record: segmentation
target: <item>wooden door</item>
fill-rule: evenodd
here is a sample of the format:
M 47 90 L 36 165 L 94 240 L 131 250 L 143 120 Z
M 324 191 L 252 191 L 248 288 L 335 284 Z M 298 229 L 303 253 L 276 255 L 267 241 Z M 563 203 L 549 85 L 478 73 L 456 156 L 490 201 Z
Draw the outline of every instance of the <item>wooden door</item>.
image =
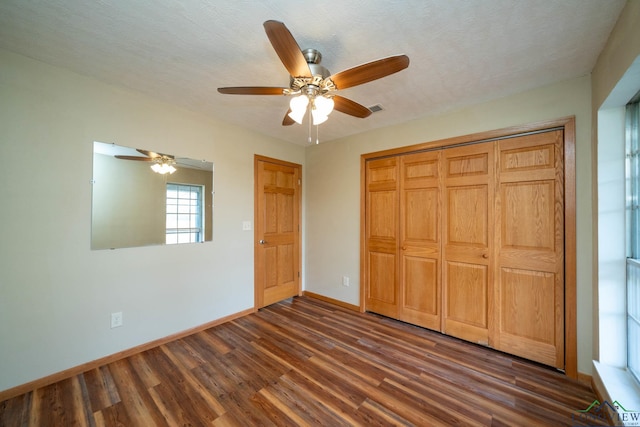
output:
M 398 317 L 399 290 L 398 285 L 398 217 L 399 209 L 398 200 L 399 170 L 397 157 L 367 161 L 365 171 L 365 225 L 365 273 L 367 277 L 365 281 L 365 303 L 368 310 L 394 318 Z
M 290 297 L 300 295 L 301 291 L 300 268 L 301 264 L 300 241 L 301 165 L 255 156 L 255 242 L 254 246 L 255 260 L 255 309 L 261 308 Z
M 399 281 L 401 285 L 399 315 L 398 319 L 414 324 L 436 330 L 441 330 L 441 288 L 440 284 L 441 272 L 440 179 L 440 164 L 441 150 L 422 153 L 411 154 L 400 157 L 400 245 L 399 249 L 400 259 L 400 270 Z
M 443 230 L 443 299 L 444 333 L 470 341 L 487 345 L 489 340 L 489 326 L 493 301 L 488 300 L 492 296 L 494 275 L 491 263 L 493 247 L 494 212 L 494 143 L 485 143 L 443 150 Z
M 495 298 L 497 303 L 495 347 L 501 350 L 562 369 L 564 365 L 564 200 L 563 130 L 557 130 L 500 141 L 498 161 L 499 179 L 496 209 L 498 227 L 495 236 L 498 253 Z

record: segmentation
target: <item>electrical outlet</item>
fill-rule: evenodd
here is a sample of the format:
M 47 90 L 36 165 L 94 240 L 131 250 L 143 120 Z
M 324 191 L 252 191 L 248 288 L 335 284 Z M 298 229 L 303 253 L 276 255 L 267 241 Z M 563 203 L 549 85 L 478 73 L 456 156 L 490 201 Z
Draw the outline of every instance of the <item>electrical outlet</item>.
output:
M 349 282 L 349 277 L 347 276 L 343 276 L 342 279 L 342 285 L 346 287 L 349 287 L 350 283 Z
M 243 231 L 250 231 L 251 229 L 251 221 L 243 221 L 242 228 Z
M 113 312 L 115 313 L 111 313 L 111 329 L 123 326 L 123 313 L 121 312 Z

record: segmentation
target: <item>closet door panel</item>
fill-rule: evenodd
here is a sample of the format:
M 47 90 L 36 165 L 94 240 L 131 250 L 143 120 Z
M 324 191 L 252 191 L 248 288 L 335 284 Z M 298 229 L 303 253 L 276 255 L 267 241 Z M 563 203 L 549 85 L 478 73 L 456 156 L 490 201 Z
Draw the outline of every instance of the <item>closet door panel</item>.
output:
M 439 189 L 435 187 L 433 188 L 405 189 L 403 202 L 404 208 L 403 214 L 404 220 L 404 229 L 403 238 L 406 243 L 413 243 L 419 245 L 432 247 L 437 249 L 440 241 L 439 234 Z
M 496 232 L 498 255 L 496 298 L 499 309 L 496 313 L 496 348 L 559 368 L 564 368 L 564 255 L 563 152 L 563 131 L 553 131 L 501 141 L 499 145 L 499 179 L 496 210 L 499 226 Z
M 369 239 L 395 241 L 397 237 L 397 213 L 393 210 L 397 205 L 397 195 L 395 191 L 370 191 L 369 208 L 370 214 L 369 218 L 370 222 Z
M 489 244 L 488 223 L 489 196 L 487 184 L 469 185 L 454 185 L 449 183 L 447 190 L 447 207 L 448 213 L 447 242 L 450 254 L 456 249 L 463 251 L 486 250 Z
M 368 161 L 366 165 L 366 230 L 365 265 L 367 277 L 365 281 L 365 297 L 367 309 L 386 316 L 397 318 L 398 314 L 398 303 L 400 292 L 398 285 L 398 242 L 399 238 L 398 225 L 399 206 L 398 187 L 398 179 L 399 171 L 397 158 L 375 160 Z
M 524 345 L 524 341 L 533 341 L 538 353 L 545 358 L 552 358 L 551 361 L 555 361 L 555 351 L 553 347 L 556 339 L 554 330 L 555 324 L 555 274 L 537 271 L 508 268 L 501 268 L 501 298 L 502 326 L 501 330 L 505 336 L 501 342 L 503 346 L 519 352 L 530 352 L 531 344 Z M 521 336 L 522 340 L 514 339 Z
M 488 327 L 487 310 L 487 297 L 488 275 L 487 267 L 482 265 L 457 262 L 447 262 L 447 272 L 450 283 L 448 295 L 448 316 L 452 319 L 486 329 Z
M 440 188 L 440 151 L 405 155 L 400 157 L 401 166 L 400 183 L 400 243 L 399 251 L 401 263 L 400 279 L 401 294 L 398 319 L 435 330 L 441 330 L 441 304 L 440 267 L 441 263 Z
M 378 303 L 382 305 L 396 305 L 396 291 L 394 286 L 388 286 L 395 282 L 396 271 L 395 266 L 395 253 L 386 253 L 380 250 L 372 250 L 369 255 L 370 271 L 371 277 L 368 296 L 374 306 Z
M 403 309 L 410 312 L 413 311 L 433 316 L 437 316 L 439 312 L 438 293 L 438 264 L 437 260 L 430 259 L 425 257 L 411 256 L 403 256 L 403 271 L 405 278 L 404 284 Z M 412 317 L 410 313 L 404 313 L 403 320 L 408 321 Z M 436 323 L 432 328 L 438 328 L 440 324 Z
M 494 142 L 469 146 L 448 149 L 443 152 L 444 178 L 443 186 L 444 196 L 443 212 L 444 232 L 444 269 L 443 273 L 444 303 L 444 332 L 463 339 L 487 345 L 489 341 L 489 330 L 492 311 L 493 273 L 491 261 L 493 248 L 494 221 L 493 216 L 494 190 Z

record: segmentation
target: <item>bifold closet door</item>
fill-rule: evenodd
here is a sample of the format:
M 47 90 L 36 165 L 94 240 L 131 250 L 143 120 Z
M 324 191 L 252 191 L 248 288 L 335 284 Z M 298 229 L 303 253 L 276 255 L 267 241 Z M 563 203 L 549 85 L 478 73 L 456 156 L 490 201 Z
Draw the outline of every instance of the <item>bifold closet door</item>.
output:
M 555 130 L 505 138 L 501 140 L 399 155 L 365 161 L 365 212 L 364 297 L 367 310 L 488 346 L 561 369 L 565 369 L 564 174 L 564 130 Z
M 497 308 L 496 313 L 494 347 L 501 350 L 562 369 L 564 365 L 564 193 L 563 130 L 542 133 L 518 137 L 500 141 L 498 165 L 499 175 L 496 210 L 497 219 L 496 242 L 498 249 L 495 298 Z
M 495 166 L 494 159 L 495 143 L 479 144 L 447 149 L 443 151 L 443 196 L 444 200 L 442 212 L 444 233 L 443 240 L 443 299 L 444 333 L 460 338 L 485 345 L 489 344 L 489 330 L 493 307 L 492 300 L 494 273 L 492 266 L 493 255 Z
M 400 240 L 399 244 L 400 264 L 400 296 L 399 319 L 414 324 L 436 330 L 441 330 L 441 227 L 440 211 L 441 207 L 439 179 L 441 150 L 400 156 Z

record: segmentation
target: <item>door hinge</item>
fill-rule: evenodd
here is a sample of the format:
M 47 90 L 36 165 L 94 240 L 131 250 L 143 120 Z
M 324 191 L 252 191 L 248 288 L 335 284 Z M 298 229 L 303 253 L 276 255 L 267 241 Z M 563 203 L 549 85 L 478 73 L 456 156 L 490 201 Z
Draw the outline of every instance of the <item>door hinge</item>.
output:
M 301 185 L 301 179 L 298 179 L 298 185 Z
M 300 272 L 298 272 L 298 278 L 300 278 Z

